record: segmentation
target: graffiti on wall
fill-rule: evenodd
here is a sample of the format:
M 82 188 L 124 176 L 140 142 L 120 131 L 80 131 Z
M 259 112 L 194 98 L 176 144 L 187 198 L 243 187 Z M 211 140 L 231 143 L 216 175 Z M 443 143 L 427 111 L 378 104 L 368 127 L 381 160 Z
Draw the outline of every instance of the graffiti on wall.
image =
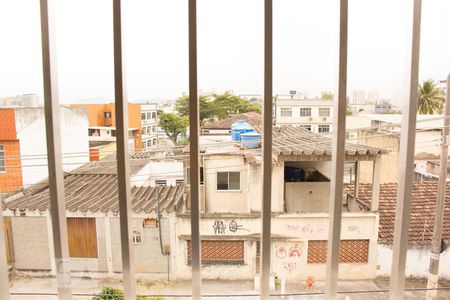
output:
M 298 242 L 296 243 L 292 243 L 280 244 L 276 245 L 275 250 L 275 255 L 280 261 L 280 265 L 282 265 L 284 270 L 290 273 L 298 268 L 297 266 L 303 254 L 303 242 Z
M 245 225 L 242 225 L 238 224 L 235 220 L 231 220 L 227 226 L 226 222 L 223 220 L 215 220 L 212 226 L 213 229 L 215 234 L 225 234 L 227 230 L 228 229 L 231 233 L 235 233 L 238 231 L 250 231 L 243 226 Z
M 306 234 L 310 235 L 321 234 L 327 232 L 327 226 L 324 224 L 307 224 L 303 225 L 295 224 L 292 225 L 288 224 L 287 226 L 286 224 L 288 231 L 289 231 L 296 234 Z
M 214 233 L 217 234 L 225 234 L 226 228 L 226 226 L 223 220 L 216 220 L 213 225 Z

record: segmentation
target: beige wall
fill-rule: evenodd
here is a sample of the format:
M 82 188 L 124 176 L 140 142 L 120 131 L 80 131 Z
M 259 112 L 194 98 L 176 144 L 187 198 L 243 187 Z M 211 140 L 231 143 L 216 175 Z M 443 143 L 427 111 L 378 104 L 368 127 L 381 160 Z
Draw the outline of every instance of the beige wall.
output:
M 132 229 L 141 232 L 142 238 L 142 244 L 134 244 L 135 268 L 135 272 L 142 273 L 163 273 L 167 271 L 167 257 L 163 256 L 160 251 L 158 228 L 143 228 L 143 224 L 144 218 L 132 218 Z M 115 217 L 111 219 L 111 232 L 112 254 L 113 272 L 122 272 L 122 266 L 121 247 L 120 238 L 120 224 L 119 218 Z M 169 244 L 169 219 L 162 219 L 162 232 L 163 244 Z
M 329 207 L 330 187 L 330 182 L 286 182 L 285 195 L 287 209 L 288 213 L 309 212 L 327 212 Z
M 306 276 L 312 275 L 317 280 L 324 280 L 326 272 L 326 264 L 307 264 L 308 246 L 308 240 L 328 240 L 328 213 L 309 213 L 307 214 L 286 214 L 272 218 L 272 237 L 284 237 L 273 239 L 271 258 L 271 270 L 276 276 L 290 280 L 305 280 Z M 259 216 L 236 217 L 222 214 L 214 216 L 202 216 L 200 223 L 200 232 L 202 236 L 208 236 L 208 239 L 223 239 L 232 238 L 246 241 L 244 265 L 225 265 L 203 266 L 201 270 L 204 279 L 231 278 L 252 280 L 256 273 L 256 242 L 260 238 L 249 238 L 249 236 L 259 236 L 261 228 L 261 220 Z M 377 213 L 343 213 L 342 222 L 341 239 L 369 239 L 369 252 L 368 263 L 358 264 L 340 264 L 339 279 L 372 279 L 376 277 L 377 263 L 377 255 L 378 217 Z M 177 253 L 176 259 L 177 279 L 191 279 L 191 270 L 187 262 L 186 245 L 185 236 L 190 236 L 190 221 L 188 217 L 178 218 L 177 227 Z M 237 232 L 231 232 L 228 226 L 223 233 L 216 233 L 213 226 L 217 220 L 227 225 L 233 220 L 242 227 Z M 283 246 L 286 250 L 296 245 L 300 250 L 300 256 L 294 257 L 280 257 L 277 253 L 278 247 Z
M 391 152 L 381 156 L 381 172 L 380 183 L 388 183 L 397 182 L 398 170 L 398 161 L 399 155 L 398 151 L 399 147 L 399 136 L 393 135 L 388 135 L 380 137 L 380 133 L 366 131 L 362 131 L 358 134 L 359 136 L 358 143 L 369 146 L 385 149 Z M 360 161 L 360 183 L 372 183 L 373 173 L 373 162 L 369 161 Z
M 11 217 L 11 223 L 14 247 L 15 261 L 15 267 L 19 270 L 51 270 L 49 247 L 49 243 L 47 231 L 47 222 L 46 217 Z

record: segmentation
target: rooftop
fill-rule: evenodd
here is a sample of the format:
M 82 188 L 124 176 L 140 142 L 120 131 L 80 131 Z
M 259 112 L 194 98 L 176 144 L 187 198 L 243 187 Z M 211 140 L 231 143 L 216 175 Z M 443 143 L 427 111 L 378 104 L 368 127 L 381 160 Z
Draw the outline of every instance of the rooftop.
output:
M 437 196 L 437 188 L 438 182 L 434 181 L 429 181 L 425 182 L 414 182 L 411 197 L 411 210 L 409 230 L 409 242 L 412 244 L 426 244 L 430 243 L 433 233 L 435 207 Z M 379 242 L 392 243 L 394 231 L 397 194 L 397 183 L 380 184 L 379 212 L 380 214 L 379 237 Z M 447 183 L 444 216 L 442 231 L 442 238 L 445 240 L 450 240 L 450 183 Z M 371 184 L 361 184 L 359 192 L 359 200 L 366 204 L 370 204 L 372 189 Z M 354 191 L 354 185 L 346 185 L 345 190 L 352 195 Z
M 67 210 L 71 212 L 100 212 L 104 213 L 108 212 L 117 213 L 119 210 L 117 179 L 117 174 L 70 174 L 65 176 L 64 182 L 66 206 Z M 23 196 L 14 195 L 11 200 L 5 199 L 1 209 L 5 210 L 8 209 L 12 211 L 45 211 L 50 209 L 50 203 L 49 188 L 46 184 L 43 189 L 25 190 Z M 149 213 L 156 212 L 157 204 L 157 188 L 148 186 L 131 187 L 131 208 L 134 213 Z M 183 192 L 184 186 L 164 186 L 160 187 L 159 199 L 162 212 L 172 212 L 179 208 L 183 200 Z
M 254 112 L 241 113 L 243 114 L 232 115 L 227 118 L 211 123 L 209 123 L 202 125 L 202 129 L 226 129 L 231 130 L 231 125 L 238 120 L 244 120 L 253 127 L 254 127 L 257 132 L 262 132 L 262 115 L 258 113 Z

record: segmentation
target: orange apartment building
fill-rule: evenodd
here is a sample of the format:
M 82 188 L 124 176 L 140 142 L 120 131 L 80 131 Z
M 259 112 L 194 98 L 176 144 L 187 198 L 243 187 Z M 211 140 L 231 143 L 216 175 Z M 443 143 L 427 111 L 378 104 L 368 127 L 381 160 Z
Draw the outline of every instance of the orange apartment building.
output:
M 0 112 L 0 193 L 5 193 L 20 189 L 22 186 L 22 172 L 20 154 L 20 144 L 16 135 L 15 118 L 14 109 L 2 109 Z
M 128 109 L 129 135 L 130 141 L 133 140 L 132 147 L 134 151 L 140 151 L 156 145 L 157 141 L 157 108 L 156 104 L 148 104 L 128 103 Z M 89 131 L 89 137 L 105 137 L 96 140 L 115 141 L 115 136 L 116 116 L 114 103 L 109 103 L 107 104 L 72 104 L 71 107 L 86 107 L 88 111 Z

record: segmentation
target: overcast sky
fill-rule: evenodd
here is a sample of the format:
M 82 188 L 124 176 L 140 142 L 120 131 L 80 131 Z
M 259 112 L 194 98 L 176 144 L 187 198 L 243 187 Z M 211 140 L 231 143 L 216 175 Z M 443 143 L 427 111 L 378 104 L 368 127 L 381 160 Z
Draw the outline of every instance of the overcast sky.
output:
M 128 100 L 157 99 L 173 99 L 188 90 L 188 39 L 187 0 L 124 0 Z M 198 24 L 199 88 L 203 91 L 217 91 L 232 90 L 238 94 L 261 94 L 263 89 L 263 0 L 198 0 Z M 338 0 L 274 0 L 274 93 L 286 93 L 290 90 L 306 90 L 313 96 L 324 90 L 334 90 L 337 68 Z M 113 99 L 112 0 L 56 0 L 56 24 L 60 102 L 67 103 L 89 98 Z M 413 0 L 350 0 L 349 39 L 349 95 L 353 89 L 377 90 L 381 97 L 395 98 L 400 96 L 403 89 L 405 45 L 405 35 L 410 17 L 407 5 Z M 0 0 L 0 97 L 26 93 L 37 93 L 42 100 L 42 78 L 39 12 L 39 0 Z M 444 79 L 450 71 L 450 0 L 423 0 L 420 79 Z

